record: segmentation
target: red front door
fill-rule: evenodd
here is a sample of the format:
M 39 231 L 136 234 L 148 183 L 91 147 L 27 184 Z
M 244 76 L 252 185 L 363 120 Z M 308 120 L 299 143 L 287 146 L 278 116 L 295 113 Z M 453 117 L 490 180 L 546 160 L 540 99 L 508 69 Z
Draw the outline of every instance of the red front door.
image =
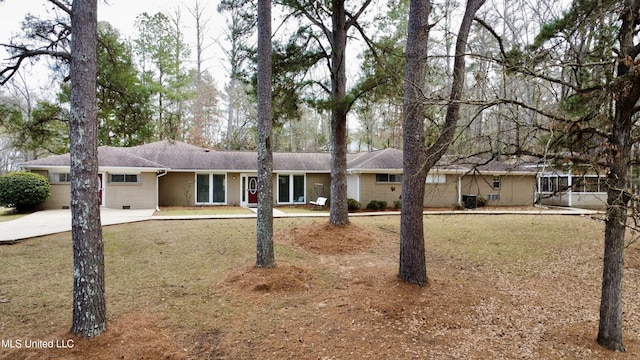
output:
M 251 204 L 257 204 L 258 202 L 258 184 L 257 177 L 247 177 L 247 185 L 248 203 Z
M 98 190 L 99 202 L 100 206 L 102 206 L 103 192 L 103 174 L 99 173 L 98 176 L 99 177 Z

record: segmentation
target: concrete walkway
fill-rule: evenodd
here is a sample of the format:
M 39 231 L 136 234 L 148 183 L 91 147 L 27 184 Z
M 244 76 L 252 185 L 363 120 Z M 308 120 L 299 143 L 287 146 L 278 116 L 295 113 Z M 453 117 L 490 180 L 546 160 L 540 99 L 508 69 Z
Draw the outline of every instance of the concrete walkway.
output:
M 50 210 L 40 211 L 9 221 L 0 222 L 0 243 L 12 243 L 23 239 L 64 232 L 71 231 L 71 210 Z M 103 226 L 149 220 L 154 213 L 154 209 L 144 210 L 122 210 L 101 208 L 101 222 Z
M 71 231 L 71 210 L 46 210 L 30 214 L 11 221 L 0 222 L 0 244 L 10 244 L 25 239 L 52 234 Z M 255 218 L 257 214 L 190 215 L 162 216 L 153 216 L 155 210 L 151 209 L 141 210 L 124 210 L 102 208 L 101 213 L 102 226 L 151 220 L 183 220 Z M 508 214 L 531 215 L 596 215 L 602 212 L 571 208 L 542 209 L 538 210 L 519 211 L 507 210 L 477 210 L 425 211 L 424 215 L 504 215 Z M 329 217 L 329 212 L 286 213 L 274 208 L 274 218 L 309 217 Z M 400 215 L 400 211 L 389 211 L 385 212 L 366 212 L 349 214 L 350 217 L 371 216 L 387 216 Z

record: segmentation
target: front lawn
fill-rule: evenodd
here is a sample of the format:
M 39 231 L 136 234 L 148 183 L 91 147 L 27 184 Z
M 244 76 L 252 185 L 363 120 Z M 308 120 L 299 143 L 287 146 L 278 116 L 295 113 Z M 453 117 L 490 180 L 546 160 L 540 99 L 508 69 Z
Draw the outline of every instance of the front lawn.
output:
M 330 209 L 329 206 L 321 207 L 316 206 L 312 205 L 295 205 L 291 206 L 277 206 L 273 208 L 286 213 L 290 214 L 301 213 L 328 213 Z
M 160 216 L 174 216 L 197 215 L 219 215 L 242 214 L 250 214 L 253 212 L 246 208 L 238 206 L 204 206 L 200 207 L 161 207 L 160 211 L 156 211 L 153 215 Z
M 539 215 L 430 215 L 424 217 L 429 285 L 421 289 L 398 281 L 399 216 L 356 217 L 345 227 L 331 227 L 325 219 L 293 218 L 275 219 L 275 238 L 276 269 L 255 269 L 255 219 L 168 221 L 159 220 L 105 227 L 106 291 L 109 323 L 107 332 L 92 341 L 70 337 L 72 286 L 71 242 L 69 233 L 47 236 L 0 247 L 0 339 L 74 340 L 73 349 L 0 349 L 0 358 L 61 358 L 274 359 L 471 359 L 504 358 L 553 359 L 632 359 L 640 357 L 640 243 L 631 243 L 627 248 L 624 294 L 624 328 L 626 353 L 616 355 L 596 345 L 602 260 L 603 222 L 586 217 Z

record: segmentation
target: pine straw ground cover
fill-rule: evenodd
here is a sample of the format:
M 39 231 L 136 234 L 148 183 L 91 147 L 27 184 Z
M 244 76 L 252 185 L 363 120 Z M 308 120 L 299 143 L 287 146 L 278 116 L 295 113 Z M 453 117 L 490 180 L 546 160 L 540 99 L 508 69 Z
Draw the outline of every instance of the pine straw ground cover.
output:
M 631 359 L 640 357 L 640 301 L 637 296 L 640 283 L 640 246 L 634 242 L 627 247 L 624 298 L 624 330 L 627 353 L 615 354 L 600 348 L 595 341 L 598 323 L 603 223 L 584 216 L 425 216 L 429 286 L 419 288 L 398 282 L 399 216 L 354 218 L 349 226 L 336 228 L 319 219 L 276 219 L 276 269 L 255 269 L 255 220 L 154 221 L 108 227 L 104 229 L 109 330 L 97 338 L 88 341 L 69 335 L 71 311 L 71 278 L 72 254 L 69 234 L 49 236 L 0 247 L 0 320 L 1 358 L 14 359 L 260 359 L 485 359 L 489 358 L 556 359 Z M 54 341 L 58 349 L 25 349 L 30 340 Z M 22 345 L 22 349 L 9 349 L 9 340 Z

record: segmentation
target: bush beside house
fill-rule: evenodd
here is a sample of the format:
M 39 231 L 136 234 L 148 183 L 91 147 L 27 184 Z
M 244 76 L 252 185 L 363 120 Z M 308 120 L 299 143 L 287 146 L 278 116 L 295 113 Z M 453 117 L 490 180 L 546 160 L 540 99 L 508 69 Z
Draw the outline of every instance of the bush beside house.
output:
M 373 200 L 367 205 L 367 209 L 374 210 L 385 210 L 387 207 L 387 202 L 385 201 Z
M 34 210 L 49 197 L 51 189 L 48 179 L 41 175 L 27 172 L 14 172 L 0 176 L 0 206 L 9 207 L 15 207 L 18 212 L 26 212 Z
M 358 201 L 352 198 L 348 198 L 347 201 L 348 211 L 355 211 L 359 209 L 360 209 L 361 205 Z

